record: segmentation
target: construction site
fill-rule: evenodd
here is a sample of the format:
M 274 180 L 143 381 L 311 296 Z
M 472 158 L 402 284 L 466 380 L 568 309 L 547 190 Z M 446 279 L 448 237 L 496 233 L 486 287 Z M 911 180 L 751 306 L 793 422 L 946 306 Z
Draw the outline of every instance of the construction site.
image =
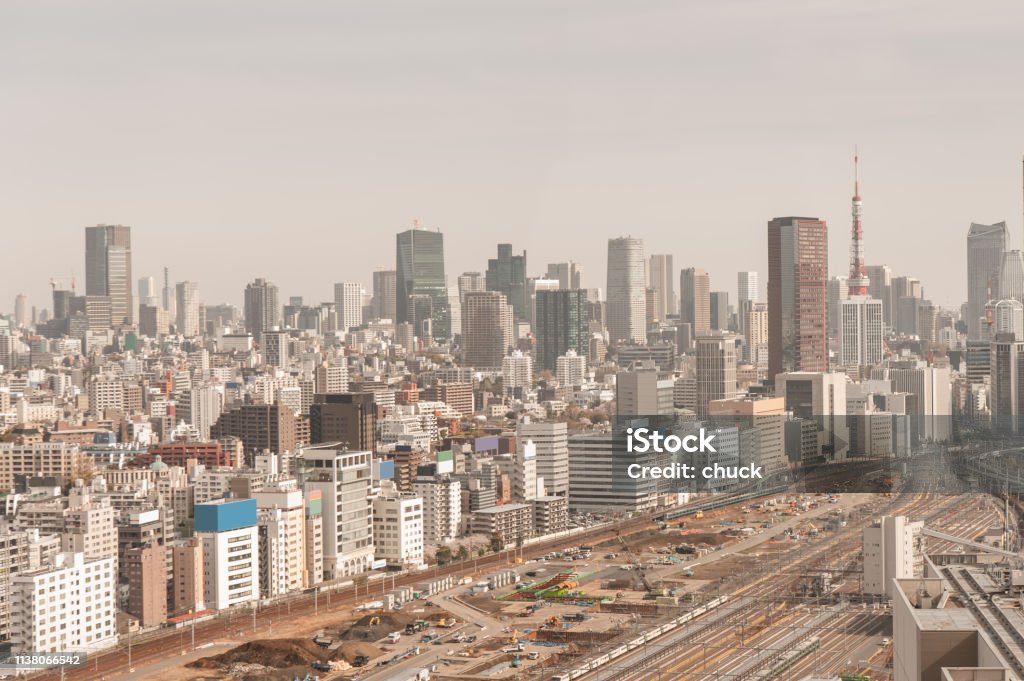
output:
M 423 671 L 434 679 L 547 678 L 627 645 L 642 635 L 652 640 L 678 626 L 681 618 L 716 617 L 711 611 L 733 612 L 727 596 L 752 575 L 783 569 L 793 579 L 790 588 L 777 594 L 778 617 L 812 597 L 823 603 L 856 586 L 856 561 L 838 560 L 829 548 L 837 535 L 853 524 L 866 522 L 885 499 L 878 495 L 782 495 L 713 510 L 666 522 L 653 522 L 633 532 L 611 532 L 599 541 L 510 562 L 504 569 L 466 576 L 449 588 L 385 608 L 378 602 L 359 603 L 360 610 L 312 628 L 307 638 L 255 640 L 189 664 L 199 678 L 268 679 L 302 678 L 311 671 L 321 679 L 408 679 Z

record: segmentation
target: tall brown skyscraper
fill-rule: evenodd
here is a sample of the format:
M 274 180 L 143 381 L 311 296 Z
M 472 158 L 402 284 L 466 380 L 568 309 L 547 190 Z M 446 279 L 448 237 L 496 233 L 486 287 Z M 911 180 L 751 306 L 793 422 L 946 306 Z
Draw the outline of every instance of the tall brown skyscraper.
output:
M 493 291 L 467 293 L 462 311 L 462 337 L 464 361 L 467 366 L 478 367 L 501 367 L 503 359 L 514 343 L 512 307 L 508 304 L 504 294 Z
M 700 336 L 708 333 L 711 329 L 710 278 L 705 270 L 691 267 L 680 271 L 680 321 L 691 324 L 694 336 Z
M 299 442 L 297 431 L 297 419 L 293 411 L 287 406 L 278 403 L 273 405 L 257 404 L 242 405 L 222 414 L 211 428 L 211 439 L 219 439 L 229 437 L 236 437 L 242 440 L 247 458 L 266 449 L 279 454 L 286 452 L 295 453 Z
M 828 368 L 827 318 L 827 225 L 823 219 L 802 217 L 785 217 L 772 219 L 768 224 L 768 248 L 769 376 L 772 381 L 778 373 L 796 371 L 825 372 Z
M 363 451 L 375 451 L 376 406 L 373 393 L 350 393 L 318 394 L 314 395 L 314 402 L 310 407 L 310 440 L 312 444 L 339 442 L 344 443 L 349 449 Z

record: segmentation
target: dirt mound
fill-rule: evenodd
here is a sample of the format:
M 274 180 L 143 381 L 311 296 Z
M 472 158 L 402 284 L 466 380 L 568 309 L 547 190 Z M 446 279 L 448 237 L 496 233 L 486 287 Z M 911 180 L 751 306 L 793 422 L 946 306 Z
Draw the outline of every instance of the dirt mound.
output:
M 405 625 L 417 621 L 415 617 L 396 612 L 385 612 L 378 614 L 366 614 L 340 633 L 339 638 L 350 641 L 356 640 L 367 641 L 375 641 L 383 638 L 395 631 L 404 632 Z
M 382 650 L 371 644 L 358 641 L 346 641 L 334 653 L 333 659 L 343 659 L 351 664 L 356 657 L 362 655 L 372 660 L 384 654 Z
M 733 540 L 733 538 L 722 534 L 716 533 L 703 532 L 701 533 L 693 533 L 680 536 L 683 541 L 694 546 L 702 545 L 719 546 L 727 543 Z
M 250 663 L 280 669 L 296 666 L 307 666 L 314 661 L 325 661 L 327 652 L 308 639 L 278 639 L 250 641 L 220 654 L 203 658 L 187 664 L 188 668 L 209 669 L 219 669 L 237 663 Z

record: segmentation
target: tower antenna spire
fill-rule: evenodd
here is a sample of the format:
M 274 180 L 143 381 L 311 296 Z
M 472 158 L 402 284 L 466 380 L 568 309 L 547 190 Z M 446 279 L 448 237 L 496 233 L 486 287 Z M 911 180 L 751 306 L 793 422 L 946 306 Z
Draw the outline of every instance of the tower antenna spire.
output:
M 859 154 L 857 146 L 855 146 L 854 163 L 854 194 L 852 198 L 852 214 L 850 261 L 850 270 L 848 282 L 848 292 L 850 296 L 862 295 L 868 295 L 870 281 L 867 274 L 863 251 L 863 231 L 861 219 L 861 200 L 859 188 Z

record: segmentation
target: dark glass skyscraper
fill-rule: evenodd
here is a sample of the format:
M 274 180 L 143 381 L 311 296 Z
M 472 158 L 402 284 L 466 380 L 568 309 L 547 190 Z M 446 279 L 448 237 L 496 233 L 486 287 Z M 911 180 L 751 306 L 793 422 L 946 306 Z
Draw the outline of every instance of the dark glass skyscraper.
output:
M 505 294 L 508 302 L 512 307 L 515 319 L 519 320 L 528 319 L 527 308 L 528 299 L 526 283 L 527 255 L 525 251 L 520 255 L 513 255 L 511 244 L 498 244 L 498 258 L 489 260 L 485 277 L 486 285 L 486 290 L 499 292 Z
M 127 226 L 113 225 L 99 225 L 85 228 L 86 252 L 86 296 L 104 296 L 110 298 L 112 324 L 133 323 L 133 309 L 131 251 L 131 228 Z
M 588 356 L 590 332 L 588 326 L 589 308 L 585 290 L 539 290 L 536 294 L 536 364 L 538 370 L 555 370 L 557 359 L 571 349 L 581 356 Z
M 985 324 L 981 321 L 985 314 L 985 308 L 991 296 L 996 297 L 1000 289 L 999 273 L 1007 243 L 1007 227 L 1005 221 L 989 225 L 972 223 L 967 234 L 967 268 L 968 272 L 966 320 L 970 339 L 975 340 L 985 336 Z
M 446 340 L 451 337 L 450 316 L 447 285 L 444 267 L 443 236 L 441 232 L 415 228 L 398 234 L 396 256 L 396 323 L 413 323 L 417 334 L 422 334 L 428 325 L 432 336 L 435 340 Z

